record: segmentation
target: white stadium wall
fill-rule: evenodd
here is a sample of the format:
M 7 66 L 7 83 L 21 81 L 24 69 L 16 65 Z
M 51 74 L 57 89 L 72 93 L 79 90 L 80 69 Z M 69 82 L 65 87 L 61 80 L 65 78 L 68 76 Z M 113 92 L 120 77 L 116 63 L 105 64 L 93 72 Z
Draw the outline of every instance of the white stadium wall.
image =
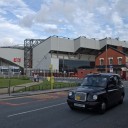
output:
M 79 58 L 79 54 L 74 55 L 71 53 L 74 53 L 79 49 L 81 48 L 99 50 L 105 46 L 107 44 L 118 46 L 122 45 L 123 46 L 124 46 L 124 42 L 119 41 L 116 39 L 112 39 L 114 40 L 107 38 L 100 40 L 93 39 L 89 39 L 87 38 L 82 36 L 75 39 L 66 38 L 64 37 L 53 36 L 46 39 L 46 40 L 37 46 L 33 49 L 33 69 L 44 69 L 48 70 L 51 64 L 53 65 L 53 69 L 56 70 L 60 69 L 59 68 L 59 59 L 79 60 L 92 61 L 94 62 L 95 60 L 95 56 L 97 55 L 82 54 L 81 53 Z M 58 54 L 57 52 L 58 50 Z M 65 54 L 66 53 L 68 54 Z
M 103 39 L 99 41 L 100 45 L 100 48 L 103 48 L 105 45 L 106 47 L 107 41 L 106 39 Z
M 51 58 L 49 52 L 51 49 L 51 38 L 49 38 L 46 40 L 45 41 L 34 48 L 33 49 L 33 60 L 32 58 L 33 63 L 33 67 L 31 68 L 36 69 L 47 69 L 49 64 L 50 62 L 51 64 Z
M 73 40 L 66 38 L 52 37 L 51 38 L 51 50 L 53 50 L 65 52 L 74 52 L 74 40 Z
M 108 40 L 107 38 L 107 44 L 114 45 L 115 46 L 119 46 L 126 47 L 126 42 L 122 41 L 120 41 L 117 39 L 113 39 L 109 38 Z M 128 43 L 128 42 L 127 41 L 127 43 Z
M 59 70 L 59 58 L 51 58 L 52 69 L 55 70 Z
M 93 49 L 100 50 L 100 48 L 99 41 L 94 39 L 89 39 L 81 37 L 80 38 L 80 47 L 84 48 Z
M 51 64 L 53 65 L 53 69 L 55 70 L 59 70 L 59 59 L 72 60 L 76 60 L 95 61 L 95 54 L 89 55 L 91 54 L 85 54 L 81 52 L 80 54 L 78 53 L 81 48 L 85 48 L 85 50 L 91 49 L 90 50 L 90 51 L 93 50 L 99 50 L 99 51 L 107 44 L 115 46 L 121 46 L 127 48 L 128 48 L 128 42 L 126 41 L 120 41 L 117 39 L 106 38 L 99 40 L 93 39 L 89 39 L 83 36 L 75 39 L 66 38 L 64 37 L 53 36 L 44 40 L 44 42 L 40 43 L 40 44 L 33 48 L 32 61 L 32 68 L 35 69 L 41 69 L 48 70 Z M 24 50 L 11 48 L 0 48 L 0 58 L 2 58 L 20 66 L 24 68 Z M 20 60 L 20 61 L 17 60 L 21 59 Z M 126 48 L 125 50 L 127 50 Z
M 106 44 L 116 46 L 121 46 L 127 48 L 128 48 L 128 41 L 119 41 L 117 37 L 117 39 L 105 38 L 100 40 L 99 41 L 100 49 L 104 47 Z
M 6 59 L 7 60 L 13 63 L 22 67 L 24 67 L 24 50 L 9 48 L 0 48 L 0 58 Z
M 94 49 L 100 50 L 100 45 L 98 40 L 94 39 L 88 39 L 85 37 L 80 37 L 74 40 L 74 49 L 76 52 L 79 48 L 83 48 Z

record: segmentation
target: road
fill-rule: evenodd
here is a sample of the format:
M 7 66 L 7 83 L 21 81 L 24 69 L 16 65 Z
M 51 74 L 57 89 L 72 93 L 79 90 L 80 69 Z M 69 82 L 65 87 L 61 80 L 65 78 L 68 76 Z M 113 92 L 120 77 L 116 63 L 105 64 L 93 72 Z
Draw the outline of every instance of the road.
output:
M 105 114 L 101 115 L 95 112 L 91 111 L 78 111 L 80 110 L 73 111 L 67 106 L 66 102 L 67 92 L 61 92 L 45 94 L 36 95 L 28 97 L 22 97 L 10 99 L 2 100 L 0 102 L 0 128 L 128 128 L 128 121 L 127 123 L 128 117 L 128 87 L 126 87 L 126 95 L 124 101 L 125 102 L 121 105 L 116 106 L 107 111 Z

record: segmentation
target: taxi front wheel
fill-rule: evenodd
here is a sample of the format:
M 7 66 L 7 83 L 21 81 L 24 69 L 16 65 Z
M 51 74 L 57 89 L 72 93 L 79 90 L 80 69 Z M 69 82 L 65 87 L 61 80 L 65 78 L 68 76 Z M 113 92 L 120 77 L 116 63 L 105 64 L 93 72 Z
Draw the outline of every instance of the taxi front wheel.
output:
M 105 101 L 102 101 L 100 105 L 99 112 L 100 114 L 104 114 L 107 108 L 107 105 Z
M 70 105 L 69 106 L 71 110 L 74 110 L 75 109 L 74 106 Z
M 119 104 L 122 104 L 124 99 L 124 96 L 122 94 L 120 98 Z

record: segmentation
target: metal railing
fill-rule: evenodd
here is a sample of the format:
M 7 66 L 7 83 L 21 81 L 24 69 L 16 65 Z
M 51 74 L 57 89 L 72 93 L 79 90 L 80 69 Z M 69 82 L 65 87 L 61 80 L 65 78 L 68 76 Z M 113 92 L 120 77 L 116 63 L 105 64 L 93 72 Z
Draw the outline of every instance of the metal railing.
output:
M 0 86 L 0 94 L 5 94 L 9 93 L 9 87 L 7 86 Z
M 44 82 L 43 83 L 39 83 L 38 85 L 38 83 L 35 85 L 30 85 L 32 84 L 25 86 L 27 85 L 22 85 L 12 86 L 11 88 L 10 83 L 9 81 L 9 86 L 5 86 L 4 88 L 4 86 L 0 87 L 0 94 L 7 94 L 11 95 L 9 94 L 14 93 L 21 92 L 19 93 L 29 91 L 45 90 L 51 89 L 51 83 L 49 82 L 44 83 Z M 78 86 L 79 82 L 80 84 L 83 79 L 73 78 L 65 78 L 61 77 L 63 78 L 54 77 L 55 84 L 54 82 L 53 87 L 53 89 L 62 88 L 73 87 Z M 47 77 L 43 77 L 39 79 L 42 80 L 40 81 L 47 81 Z
M 32 85 L 34 86 L 29 86 L 28 89 L 30 91 L 32 91 L 41 90 L 41 86 L 39 85 Z M 35 88 L 39 87 L 38 88 L 38 89 Z M 32 90 L 31 89 L 32 87 Z
M 21 86 L 17 85 L 19 86 L 14 86 L 13 88 L 13 92 L 14 94 L 15 90 L 15 88 L 19 88 L 24 89 L 25 92 L 27 88 L 26 86 Z M 19 89 L 16 90 L 17 92 Z

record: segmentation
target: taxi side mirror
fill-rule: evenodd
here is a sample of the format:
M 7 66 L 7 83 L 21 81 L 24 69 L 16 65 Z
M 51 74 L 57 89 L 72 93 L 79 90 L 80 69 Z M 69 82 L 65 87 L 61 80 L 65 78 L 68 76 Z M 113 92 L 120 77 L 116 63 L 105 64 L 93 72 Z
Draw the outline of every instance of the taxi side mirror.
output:
M 81 83 L 78 83 L 77 86 L 81 86 Z
M 111 77 L 108 82 L 108 88 L 114 87 L 116 84 L 116 80 L 112 77 Z

